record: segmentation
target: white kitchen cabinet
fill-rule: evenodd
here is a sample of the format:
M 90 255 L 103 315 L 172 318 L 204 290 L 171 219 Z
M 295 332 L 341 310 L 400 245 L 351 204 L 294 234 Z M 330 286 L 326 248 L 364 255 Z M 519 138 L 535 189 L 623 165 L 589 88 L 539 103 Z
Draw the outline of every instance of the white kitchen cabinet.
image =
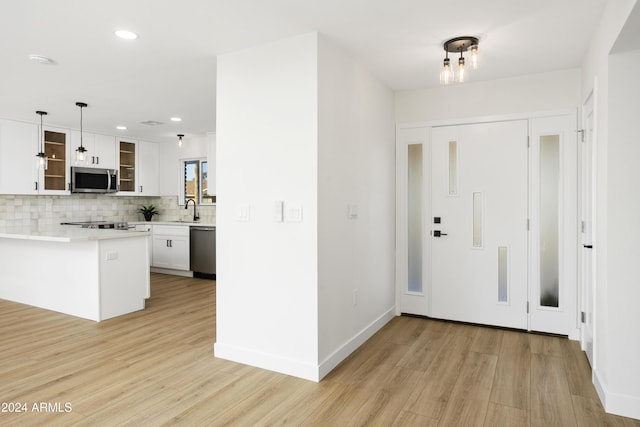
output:
M 86 163 L 81 166 L 111 169 L 116 169 L 116 141 L 114 136 L 111 136 L 82 132 L 82 139 L 83 147 L 87 150 L 86 154 L 87 158 Z M 80 131 L 71 131 L 71 137 L 73 153 L 73 159 L 72 164 L 75 164 L 75 150 L 80 144 Z
M 7 194 L 69 194 L 69 130 L 44 126 L 42 145 L 48 158 L 48 168 L 43 171 L 38 169 L 36 165 L 36 155 L 40 150 L 40 125 L 8 120 L 0 120 L 0 192 Z
M 189 226 L 176 226 L 154 225 L 152 235 L 153 242 L 152 245 L 152 267 L 189 271 L 190 269 L 190 263 Z
M 159 194 L 159 149 L 158 144 L 144 141 L 119 139 L 118 147 L 120 152 L 117 157 L 119 161 L 119 195 L 156 196 Z
M 37 194 L 39 186 L 39 171 L 36 166 L 36 155 L 39 151 L 38 136 L 39 126 L 35 124 L 8 120 L 0 120 L 0 194 Z
M 138 172 L 138 195 L 149 196 L 155 196 L 159 195 L 159 148 L 158 144 L 144 141 L 139 141 L 138 144 L 138 165 L 139 163 Z

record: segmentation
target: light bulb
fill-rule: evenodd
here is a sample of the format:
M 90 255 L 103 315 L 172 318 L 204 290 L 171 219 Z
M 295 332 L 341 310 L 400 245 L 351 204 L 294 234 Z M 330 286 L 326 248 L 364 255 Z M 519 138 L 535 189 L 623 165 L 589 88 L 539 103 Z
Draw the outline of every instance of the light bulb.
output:
M 471 46 L 471 59 L 472 67 L 474 70 L 477 69 L 478 65 L 478 45 L 475 45 Z
M 454 74 L 451 68 L 450 61 L 449 57 L 445 58 L 443 63 L 443 67 L 440 73 L 440 83 L 446 85 L 453 82 L 454 80 Z
M 85 147 L 78 147 L 78 149 L 76 151 L 76 164 L 80 164 L 81 165 L 85 164 L 86 160 L 86 149 L 83 148 Z
M 465 78 L 465 60 L 463 56 L 462 55 L 459 59 L 458 64 L 458 81 L 460 82 L 464 82 Z
M 48 166 L 48 159 L 45 153 L 41 152 L 36 155 L 36 164 L 38 168 L 38 169 L 47 170 Z

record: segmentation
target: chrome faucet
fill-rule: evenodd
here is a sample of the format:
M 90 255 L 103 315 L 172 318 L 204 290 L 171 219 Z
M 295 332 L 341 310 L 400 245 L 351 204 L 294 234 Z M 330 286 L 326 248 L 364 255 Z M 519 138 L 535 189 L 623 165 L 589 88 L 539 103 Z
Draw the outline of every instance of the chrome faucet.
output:
M 193 211 L 194 213 L 193 217 L 193 221 L 197 221 L 199 218 L 197 215 L 196 209 L 197 203 L 196 205 L 195 199 L 191 198 L 185 202 L 185 211 L 188 207 L 189 202 L 193 202 L 194 207 Z

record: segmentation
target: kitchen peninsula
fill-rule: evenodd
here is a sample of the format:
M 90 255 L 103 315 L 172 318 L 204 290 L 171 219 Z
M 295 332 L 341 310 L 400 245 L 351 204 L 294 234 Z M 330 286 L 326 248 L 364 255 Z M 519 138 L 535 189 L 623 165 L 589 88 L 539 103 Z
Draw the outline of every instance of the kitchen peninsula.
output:
M 46 230 L 37 230 L 10 228 L 0 230 L 0 298 L 96 321 L 103 320 L 144 309 L 146 300 L 150 295 L 148 241 L 149 232 L 143 231 L 108 229 L 89 229 L 70 227 L 54 227 Z

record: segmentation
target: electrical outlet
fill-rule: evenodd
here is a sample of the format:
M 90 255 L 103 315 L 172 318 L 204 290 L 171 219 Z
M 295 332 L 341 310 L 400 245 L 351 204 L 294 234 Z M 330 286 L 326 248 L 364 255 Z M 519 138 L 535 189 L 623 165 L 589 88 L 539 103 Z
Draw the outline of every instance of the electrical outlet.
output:
M 358 305 L 358 290 L 354 288 L 352 298 L 352 303 L 354 307 Z
M 106 260 L 117 260 L 118 258 L 118 252 L 116 251 L 111 251 L 106 253 Z

